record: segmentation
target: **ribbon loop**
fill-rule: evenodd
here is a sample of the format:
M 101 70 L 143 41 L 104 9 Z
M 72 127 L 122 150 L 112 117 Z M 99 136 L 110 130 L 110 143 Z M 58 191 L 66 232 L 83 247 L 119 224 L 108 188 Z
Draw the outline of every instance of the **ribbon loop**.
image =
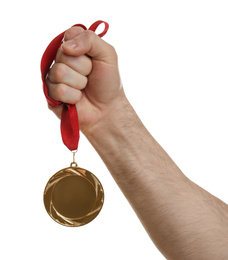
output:
M 79 126 L 77 110 L 75 105 L 68 104 L 58 101 L 54 100 L 50 98 L 48 93 L 48 89 L 45 83 L 46 77 L 52 64 L 55 59 L 57 52 L 61 45 L 62 44 L 65 31 L 64 31 L 52 40 L 46 49 L 42 57 L 41 62 L 41 76 L 43 84 L 43 88 L 44 94 L 47 100 L 48 104 L 54 107 L 58 107 L 63 105 L 63 110 L 61 118 L 61 133 L 63 142 L 67 147 L 70 151 L 77 150 L 78 146 L 79 138 Z M 90 25 L 89 29 L 95 32 L 99 25 L 103 23 L 105 24 L 105 30 L 97 36 L 102 37 L 107 33 L 109 26 L 106 22 L 100 20 Z M 73 26 L 79 26 L 86 30 L 88 29 L 83 25 L 81 24 L 77 24 Z
M 104 23 L 105 27 L 102 33 L 98 34 L 99 37 L 103 37 L 107 32 L 109 28 L 109 24 L 106 22 L 100 20 L 98 21 L 97 21 L 90 26 L 88 30 L 91 30 L 95 32 L 99 25 L 103 23 Z

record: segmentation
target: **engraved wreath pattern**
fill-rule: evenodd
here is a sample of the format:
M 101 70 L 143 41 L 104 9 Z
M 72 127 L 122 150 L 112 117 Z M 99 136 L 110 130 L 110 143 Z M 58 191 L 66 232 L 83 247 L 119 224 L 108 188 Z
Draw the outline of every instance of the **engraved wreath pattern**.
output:
M 77 167 L 69 167 L 63 169 L 59 171 L 50 178 L 45 188 L 44 193 L 44 204 L 47 211 L 51 218 L 60 224 L 67 226 L 75 227 L 84 225 L 88 223 L 94 219 L 99 213 L 102 208 L 104 201 L 104 193 L 103 188 L 100 182 L 97 177 L 87 170 Z M 64 178 L 69 176 L 77 176 L 85 178 L 93 186 L 96 196 L 96 200 L 93 209 L 89 213 L 82 217 L 75 218 L 71 218 L 64 216 L 57 211 L 53 204 L 52 199 L 52 194 L 56 184 Z

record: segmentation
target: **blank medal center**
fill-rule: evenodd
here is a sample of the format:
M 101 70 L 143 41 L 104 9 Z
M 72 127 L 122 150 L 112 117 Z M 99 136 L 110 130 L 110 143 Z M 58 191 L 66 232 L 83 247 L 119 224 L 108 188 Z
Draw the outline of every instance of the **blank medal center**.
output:
M 59 181 L 55 186 L 52 196 L 52 201 L 54 206 L 58 213 L 66 217 L 73 218 L 77 218 L 82 217 L 89 213 L 94 207 L 96 199 L 96 195 L 95 190 L 91 183 L 83 177 L 77 176 L 67 176 Z

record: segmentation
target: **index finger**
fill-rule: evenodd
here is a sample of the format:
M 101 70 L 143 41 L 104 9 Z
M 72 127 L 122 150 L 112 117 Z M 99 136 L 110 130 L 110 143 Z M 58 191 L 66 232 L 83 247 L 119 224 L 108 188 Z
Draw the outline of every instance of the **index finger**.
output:
M 69 40 L 71 40 L 78 35 L 84 31 L 85 30 L 81 27 L 79 26 L 75 26 L 70 28 L 65 32 L 63 41 L 65 42 Z
M 63 50 L 65 54 L 73 56 L 78 56 L 86 54 L 93 58 L 94 59 L 105 62 L 106 63 L 112 64 L 116 64 L 117 62 L 117 55 L 113 46 L 109 44 L 103 40 L 91 30 L 87 30 L 80 33 L 72 39 L 67 41 L 62 44 L 62 50 Z

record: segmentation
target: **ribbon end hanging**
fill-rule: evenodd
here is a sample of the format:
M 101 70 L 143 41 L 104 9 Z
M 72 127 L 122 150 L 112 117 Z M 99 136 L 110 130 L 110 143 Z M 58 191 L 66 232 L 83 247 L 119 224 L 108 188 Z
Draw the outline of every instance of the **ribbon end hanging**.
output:
M 62 115 L 61 120 L 61 131 L 63 143 L 65 144 L 68 149 L 72 151 L 77 150 L 78 146 L 79 138 L 79 131 L 78 116 L 77 112 L 76 107 L 75 105 L 64 104 L 63 107 Z

